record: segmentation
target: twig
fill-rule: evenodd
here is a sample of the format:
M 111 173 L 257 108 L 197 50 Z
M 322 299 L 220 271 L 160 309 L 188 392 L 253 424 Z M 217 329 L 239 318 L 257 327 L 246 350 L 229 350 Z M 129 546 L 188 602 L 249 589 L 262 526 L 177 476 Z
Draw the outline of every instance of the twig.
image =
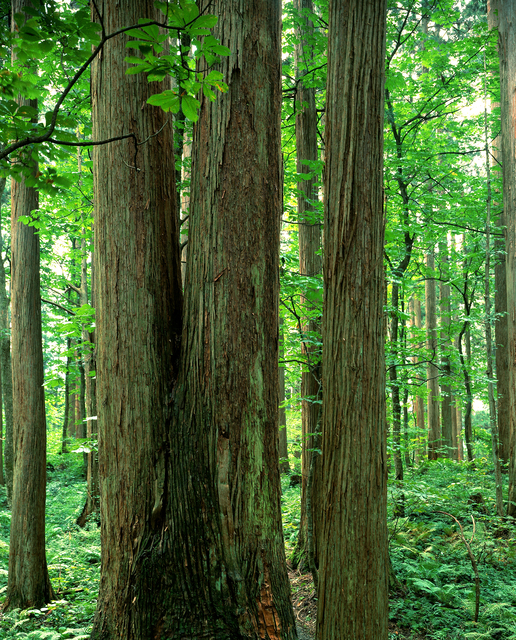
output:
M 479 613 L 480 591 L 480 580 L 476 561 L 471 549 L 470 545 L 465 538 L 462 525 L 457 518 L 450 513 L 438 510 L 437 513 L 441 513 L 449 516 L 459 525 L 461 538 L 466 547 L 475 575 L 476 593 L 474 623 L 478 622 Z M 473 523 L 473 534 L 470 542 L 472 541 L 475 533 L 475 522 L 473 516 L 471 515 Z

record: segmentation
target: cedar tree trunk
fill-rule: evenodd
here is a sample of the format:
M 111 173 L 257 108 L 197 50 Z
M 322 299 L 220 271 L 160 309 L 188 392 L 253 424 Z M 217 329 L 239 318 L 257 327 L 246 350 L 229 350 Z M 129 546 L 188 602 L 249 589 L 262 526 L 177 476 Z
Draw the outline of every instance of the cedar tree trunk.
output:
M 351 0 L 347 2 L 330 0 L 327 91 L 325 205 L 325 308 L 323 322 L 323 380 L 324 390 L 322 427 L 323 477 L 323 536 L 321 542 L 317 631 L 317 639 L 387 640 L 388 565 L 386 515 L 387 463 L 386 458 L 384 330 L 383 315 L 384 285 L 383 248 L 384 230 L 382 200 L 384 59 L 386 10 L 384 1 Z

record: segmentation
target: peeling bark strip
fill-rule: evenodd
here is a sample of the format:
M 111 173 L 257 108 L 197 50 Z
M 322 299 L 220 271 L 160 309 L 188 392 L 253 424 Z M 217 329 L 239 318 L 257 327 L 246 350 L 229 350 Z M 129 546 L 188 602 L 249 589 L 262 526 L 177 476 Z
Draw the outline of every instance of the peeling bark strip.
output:
M 385 376 L 383 310 L 384 293 L 382 184 L 383 104 L 386 3 L 382 0 L 330 0 L 327 92 L 325 206 L 325 308 L 323 322 L 323 485 L 325 489 L 323 502 L 324 528 L 321 550 L 317 640 L 351 639 L 356 640 L 387 640 L 388 556 L 387 552 L 386 497 L 387 476 L 384 390 Z

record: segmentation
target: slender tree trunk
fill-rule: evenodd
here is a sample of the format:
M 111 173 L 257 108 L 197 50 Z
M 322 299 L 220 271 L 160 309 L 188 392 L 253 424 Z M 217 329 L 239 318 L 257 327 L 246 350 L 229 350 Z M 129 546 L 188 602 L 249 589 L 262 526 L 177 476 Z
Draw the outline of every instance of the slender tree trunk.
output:
M 19 220 L 20 216 L 35 217 L 34 211 L 38 209 L 38 191 L 26 185 L 23 177 L 21 182 L 11 181 L 11 271 L 12 305 L 13 441 L 14 458 L 12 507 L 8 583 L 4 610 L 15 609 L 40 608 L 55 598 L 49 579 L 45 551 L 46 457 L 46 432 L 41 317 L 40 278 L 40 254 L 39 237 L 34 227 L 24 224 Z M 12 14 L 21 13 L 24 0 L 12 0 Z M 37 101 L 25 101 L 20 98 L 17 102 L 37 108 Z M 30 158 L 30 152 L 24 159 Z
M 496 499 L 497 513 L 499 517 L 503 517 L 504 513 L 502 487 L 502 481 L 500 461 L 498 451 L 498 437 L 493 368 L 492 328 L 491 311 L 490 281 L 491 273 L 491 242 L 490 238 L 491 228 L 491 176 L 489 152 L 489 142 L 486 80 L 484 76 L 484 88 L 485 104 L 484 117 L 485 151 L 487 193 L 486 206 L 486 241 L 485 280 L 484 302 L 485 306 L 485 327 L 487 367 L 486 374 L 488 382 L 488 390 L 490 425 L 492 445 L 492 452 L 495 475 Z M 486 72 L 486 62 L 484 53 L 484 75 Z
M 457 403 L 458 401 L 456 397 L 452 395 L 451 399 L 452 437 L 452 450 L 453 460 L 459 461 L 458 449 L 459 445 L 459 433 L 457 417 Z
M 345 2 L 330 0 L 326 128 L 325 243 L 325 310 L 323 324 L 323 365 L 324 397 L 322 427 L 324 524 L 320 563 L 317 632 L 318 640 L 352 639 L 356 640 L 387 639 L 388 559 L 386 521 L 386 502 L 385 379 L 383 305 L 384 298 L 382 176 L 383 144 L 383 88 L 386 8 L 383 1 L 373 3 L 360 0 Z
M 417 452 L 416 453 L 418 461 L 424 458 L 426 454 L 426 441 L 427 437 L 425 429 L 425 420 L 424 399 L 419 394 L 415 394 L 413 402 L 418 436 Z M 413 297 L 412 299 L 414 323 L 414 327 L 419 330 L 422 328 L 421 303 L 418 297 Z M 416 352 L 424 346 L 421 343 L 414 349 L 415 353 L 412 359 L 415 366 L 419 363 L 419 358 Z
M 314 457 L 312 491 L 317 487 L 317 476 L 319 472 L 315 443 L 319 420 L 321 395 L 320 374 L 320 348 L 314 345 L 314 338 L 320 334 L 320 319 L 318 313 L 319 302 L 317 285 L 313 286 L 308 285 L 307 290 L 300 300 L 303 309 L 302 340 L 302 351 L 308 363 L 307 369 L 302 372 L 301 392 L 302 400 L 302 471 L 300 527 L 296 549 L 293 560 L 295 568 L 308 552 L 307 537 L 307 500 L 308 477 Z M 314 29 L 312 21 L 304 16 L 302 25 L 298 30 L 297 34 L 299 41 L 295 49 L 295 57 L 297 81 L 296 105 L 296 137 L 297 169 L 298 173 L 306 174 L 311 172 L 311 168 L 302 161 L 318 161 L 317 124 L 317 115 L 315 97 L 315 88 L 306 87 L 302 79 L 310 65 L 311 58 L 309 41 Z M 302 180 L 298 183 L 299 261 L 300 274 L 307 277 L 316 277 L 323 271 L 320 252 L 321 242 L 320 222 L 316 208 L 313 204 L 318 200 L 317 177 L 313 176 L 310 180 Z M 313 0 L 295 0 L 294 7 L 297 11 L 313 11 Z M 319 499 L 317 495 L 312 495 L 309 502 L 316 510 L 319 506 Z
M 5 265 L 2 257 L 3 247 L 3 241 L 1 231 L 1 216 L 0 219 L 0 368 L 2 379 L 2 400 L 5 418 L 4 464 L 8 504 L 11 504 L 13 484 L 13 398 L 11 352 L 11 331 L 9 315 L 10 302 L 6 286 L 6 280 Z
M 452 390 L 450 382 L 451 380 L 451 361 L 450 352 L 452 347 L 451 328 L 451 304 L 450 300 L 451 292 L 451 287 L 443 281 L 440 286 L 441 343 L 441 364 L 443 376 L 440 379 L 441 394 L 442 402 L 441 403 L 443 456 L 449 458 L 454 458 L 452 426 Z M 447 241 L 445 240 L 439 244 L 439 255 L 441 262 L 441 270 L 445 274 L 445 278 L 449 277 L 449 262 Z
M 494 267 L 495 275 L 495 338 L 497 402 L 497 418 L 499 441 L 499 456 L 504 465 L 508 465 L 510 460 L 513 435 L 511 430 L 514 426 L 510 416 L 509 371 L 507 300 L 506 253 L 506 223 L 504 207 L 497 203 L 495 208 L 501 210 L 495 224 L 503 230 L 503 237 L 496 236 L 494 242 L 495 263 Z M 502 161 L 502 138 L 499 134 L 493 142 L 491 149 L 491 168 L 493 173 L 499 172 Z M 488 0 L 488 23 L 490 29 L 498 28 L 499 11 L 497 0 Z M 491 111 L 500 107 L 499 103 L 491 102 Z
M 439 370 L 436 364 L 437 360 L 437 347 L 436 286 L 434 277 L 435 265 L 434 252 L 430 251 L 426 256 L 426 265 L 429 275 L 425 283 L 425 294 L 427 341 L 427 346 L 429 363 L 427 367 L 427 378 L 428 398 L 427 402 L 428 420 L 428 460 L 435 460 L 440 456 L 441 440 L 439 413 Z
M 279 371 L 279 451 L 280 463 L 280 473 L 289 473 L 290 469 L 288 458 L 287 425 L 286 414 L 286 409 L 283 405 L 285 401 L 285 369 L 283 364 L 280 364 Z M 279 355 L 281 361 L 284 357 L 284 345 L 283 320 L 281 315 L 279 319 L 280 333 L 280 348 Z
M 457 433 L 458 447 L 458 460 L 462 461 L 464 458 L 462 431 L 463 422 L 462 409 L 460 402 L 460 399 L 457 399 L 456 404 Z
M 394 281 L 391 285 L 391 316 L 390 339 L 393 351 L 393 358 L 394 362 L 389 368 L 389 378 L 391 387 L 392 407 L 392 430 L 393 452 L 396 485 L 401 490 L 403 479 L 403 465 L 401 451 L 401 415 L 402 413 L 400 395 L 400 382 L 398 379 L 397 360 L 398 354 L 399 330 L 399 308 L 400 304 L 399 295 L 399 283 Z M 402 493 L 396 500 L 395 513 L 397 517 L 404 517 L 404 497 Z
M 64 405 L 64 411 L 62 432 L 61 445 L 61 453 L 63 454 L 68 453 L 69 429 L 71 400 L 70 397 L 70 374 L 71 358 L 69 354 L 71 344 L 70 338 L 67 338 L 67 352 L 65 376 Z

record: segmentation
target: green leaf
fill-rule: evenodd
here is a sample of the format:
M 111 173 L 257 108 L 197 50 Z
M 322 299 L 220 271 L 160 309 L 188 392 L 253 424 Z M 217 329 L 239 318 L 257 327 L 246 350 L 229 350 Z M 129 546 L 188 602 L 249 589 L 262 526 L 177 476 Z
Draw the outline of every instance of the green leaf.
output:
M 218 17 L 214 15 L 207 15 L 198 17 L 193 26 L 196 28 L 212 28 L 216 25 L 218 21 Z
M 159 94 L 156 94 L 150 97 L 147 101 L 147 103 L 152 105 L 161 107 L 165 112 L 177 113 L 180 107 L 180 103 L 179 96 L 172 90 L 167 90 Z
M 186 118 L 193 122 L 197 121 L 199 116 L 198 114 L 198 110 L 200 106 L 200 102 L 192 96 L 184 95 L 181 102 L 181 107 L 184 114 Z
M 219 44 L 215 45 L 210 48 L 212 53 L 223 56 L 228 56 L 231 54 L 231 50 L 229 48 Z

